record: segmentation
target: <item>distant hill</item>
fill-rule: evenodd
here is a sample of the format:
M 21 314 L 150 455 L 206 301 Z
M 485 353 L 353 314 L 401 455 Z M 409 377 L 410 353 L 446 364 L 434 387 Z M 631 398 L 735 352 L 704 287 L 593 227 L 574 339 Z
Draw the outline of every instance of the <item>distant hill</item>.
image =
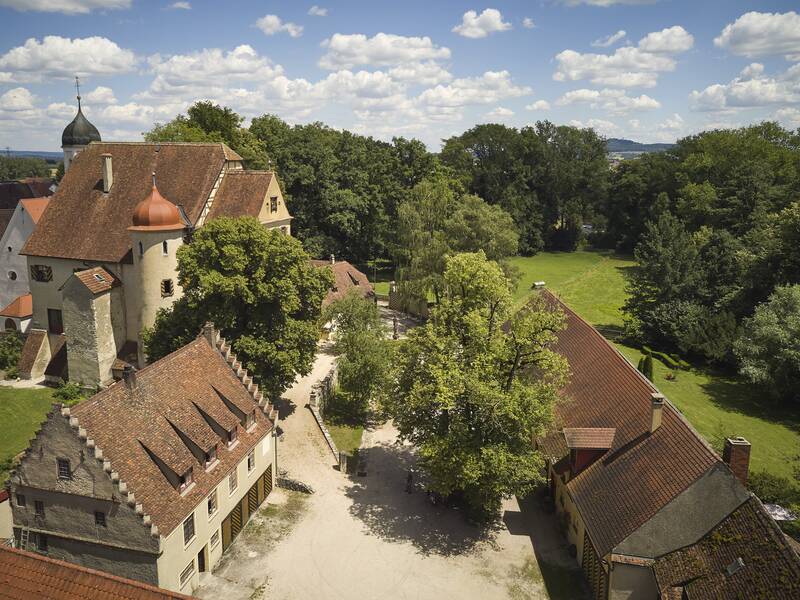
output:
M 648 152 L 661 152 L 669 149 L 675 146 L 675 144 L 667 143 L 661 143 L 645 144 L 625 139 L 611 138 L 607 140 L 607 152 L 637 152 L 641 153 Z
M 9 154 L 14 157 L 35 158 L 40 158 L 48 162 L 58 162 L 63 160 L 63 152 L 39 151 L 20 151 L 10 150 Z M 0 154 L 6 155 L 6 150 L 0 150 Z

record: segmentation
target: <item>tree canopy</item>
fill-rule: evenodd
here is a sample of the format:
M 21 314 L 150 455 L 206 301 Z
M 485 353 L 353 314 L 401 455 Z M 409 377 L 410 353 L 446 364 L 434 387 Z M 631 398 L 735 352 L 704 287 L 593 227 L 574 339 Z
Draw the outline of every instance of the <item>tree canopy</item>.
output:
M 291 384 L 297 374 L 307 374 L 312 363 L 318 337 L 318 321 L 321 314 L 321 303 L 333 281 L 330 270 L 313 267 L 299 241 L 274 230 L 267 230 L 253 217 L 235 219 L 221 218 L 212 220 L 195 232 L 191 242 L 178 250 L 179 281 L 185 293 L 170 309 L 159 311 L 153 328 L 145 332 L 145 351 L 149 361 L 158 359 L 194 338 L 204 321 L 212 321 L 233 344 L 233 348 L 246 368 L 259 378 L 261 388 L 275 399 Z
M 22 179 L 28 177 L 49 177 L 50 169 L 47 163 L 42 159 L 33 157 L 11 156 L 6 156 L 0 155 L 0 181 Z

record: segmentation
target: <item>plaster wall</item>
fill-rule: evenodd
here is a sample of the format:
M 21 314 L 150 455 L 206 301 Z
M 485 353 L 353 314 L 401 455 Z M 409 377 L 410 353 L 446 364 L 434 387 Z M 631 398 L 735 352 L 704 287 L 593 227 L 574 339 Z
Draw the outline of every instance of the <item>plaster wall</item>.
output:
M 190 595 L 199 584 L 198 555 L 201 551 L 205 552 L 207 570 L 213 569 L 222 556 L 222 522 L 272 464 L 273 487 L 277 471 L 275 447 L 275 439 L 271 431 L 255 445 L 255 468 L 248 473 L 246 456 L 237 466 L 238 486 L 231 494 L 229 487 L 229 472 L 225 474 L 216 488 L 218 510 L 209 516 L 207 506 L 207 496 L 194 510 L 195 536 L 188 543 L 184 543 L 182 523 L 164 538 L 163 553 L 158 561 L 158 583 L 160 587 Z M 181 586 L 180 576 L 190 562 L 194 564 L 194 575 Z M 211 539 L 215 532 L 219 532 L 218 542 L 212 547 Z
M 26 258 L 18 254 L 35 228 L 32 218 L 20 203 L 16 208 L 12 217 L 5 231 L 0 239 L 0 308 L 4 308 L 18 297 L 28 293 L 28 272 Z M 11 278 L 15 275 L 16 279 Z
M 614 563 L 610 573 L 609 592 L 609 600 L 651 600 L 660 596 L 652 569 L 648 567 L 617 563 Z
M 565 525 L 564 533 L 569 543 L 575 545 L 577 550 L 576 559 L 578 563 L 582 565 L 584 540 L 585 536 L 585 526 L 577 507 L 574 503 L 560 475 L 556 474 L 550 467 L 549 477 L 554 478 L 556 482 L 554 500 L 557 513 L 561 523 Z
M 291 235 L 291 217 L 285 202 L 276 176 L 272 176 L 265 199 L 258 217 L 260 222 L 270 229 L 282 228 L 287 235 Z M 277 210 L 272 213 L 271 206 L 271 198 L 277 197 Z
M 13 536 L 13 523 L 10 498 L 9 498 L 4 501 L 0 501 L 0 543 L 5 540 L 11 539 Z

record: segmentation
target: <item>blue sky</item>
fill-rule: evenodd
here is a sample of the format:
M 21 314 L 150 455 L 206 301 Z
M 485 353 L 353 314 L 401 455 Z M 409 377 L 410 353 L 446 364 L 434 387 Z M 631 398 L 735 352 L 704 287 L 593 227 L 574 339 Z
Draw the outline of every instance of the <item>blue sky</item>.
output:
M 792 1 L 552 0 L 479 4 L 450 1 L 377 1 L 257 2 L 106 0 L 0 0 L 0 20 L 4 25 L 0 48 L 0 148 L 58 150 L 61 130 L 75 112 L 74 75 L 81 75 L 85 111 L 107 140 L 135 140 L 154 123 L 169 120 L 197 99 L 209 99 L 232 107 L 247 118 L 272 112 L 291 122 L 320 121 L 384 139 L 396 136 L 417 137 L 436 150 L 441 140 L 482 122 L 499 122 L 520 127 L 542 119 L 596 128 L 603 135 L 647 141 L 669 141 L 705 129 L 775 119 L 792 128 L 800 127 L 800 18 Z

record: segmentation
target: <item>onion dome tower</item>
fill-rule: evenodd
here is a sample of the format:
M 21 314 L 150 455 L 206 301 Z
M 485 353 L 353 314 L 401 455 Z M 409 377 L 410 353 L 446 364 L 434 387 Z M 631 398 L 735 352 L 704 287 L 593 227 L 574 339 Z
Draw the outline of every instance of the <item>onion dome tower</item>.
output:
M 75 157 L 81 151 L 92 141 L 102 141 L 99 132 L 95 126 L 83 115 L 81 107 L 81 97 L 79 87 L 79 81 L 76 76 L 76 83 L 78 107 L 78 111 L 75 117 L 65 128 L 62 134 L 62 148 L 64 155 L 64 170 L 67 171 L 72 161 Z
M 183 243 L 183 235 L 187 226 L 177 206 L 163 197 L 156 186 L 155 174 L 154 172 L 151 192 L 135 207 L 132 217 L 132 224 L 128 229 L 132 243 L 134 280 L 130 290 L 137 322 L 135 325 L 137 333 L 154 324 L 157 311 L 161 308 L 167 308 L 182 295 L 182 288 L 178 285 L 177 250 Z M 139 338 L 139 365 L 145 365 L 141 340 Z

